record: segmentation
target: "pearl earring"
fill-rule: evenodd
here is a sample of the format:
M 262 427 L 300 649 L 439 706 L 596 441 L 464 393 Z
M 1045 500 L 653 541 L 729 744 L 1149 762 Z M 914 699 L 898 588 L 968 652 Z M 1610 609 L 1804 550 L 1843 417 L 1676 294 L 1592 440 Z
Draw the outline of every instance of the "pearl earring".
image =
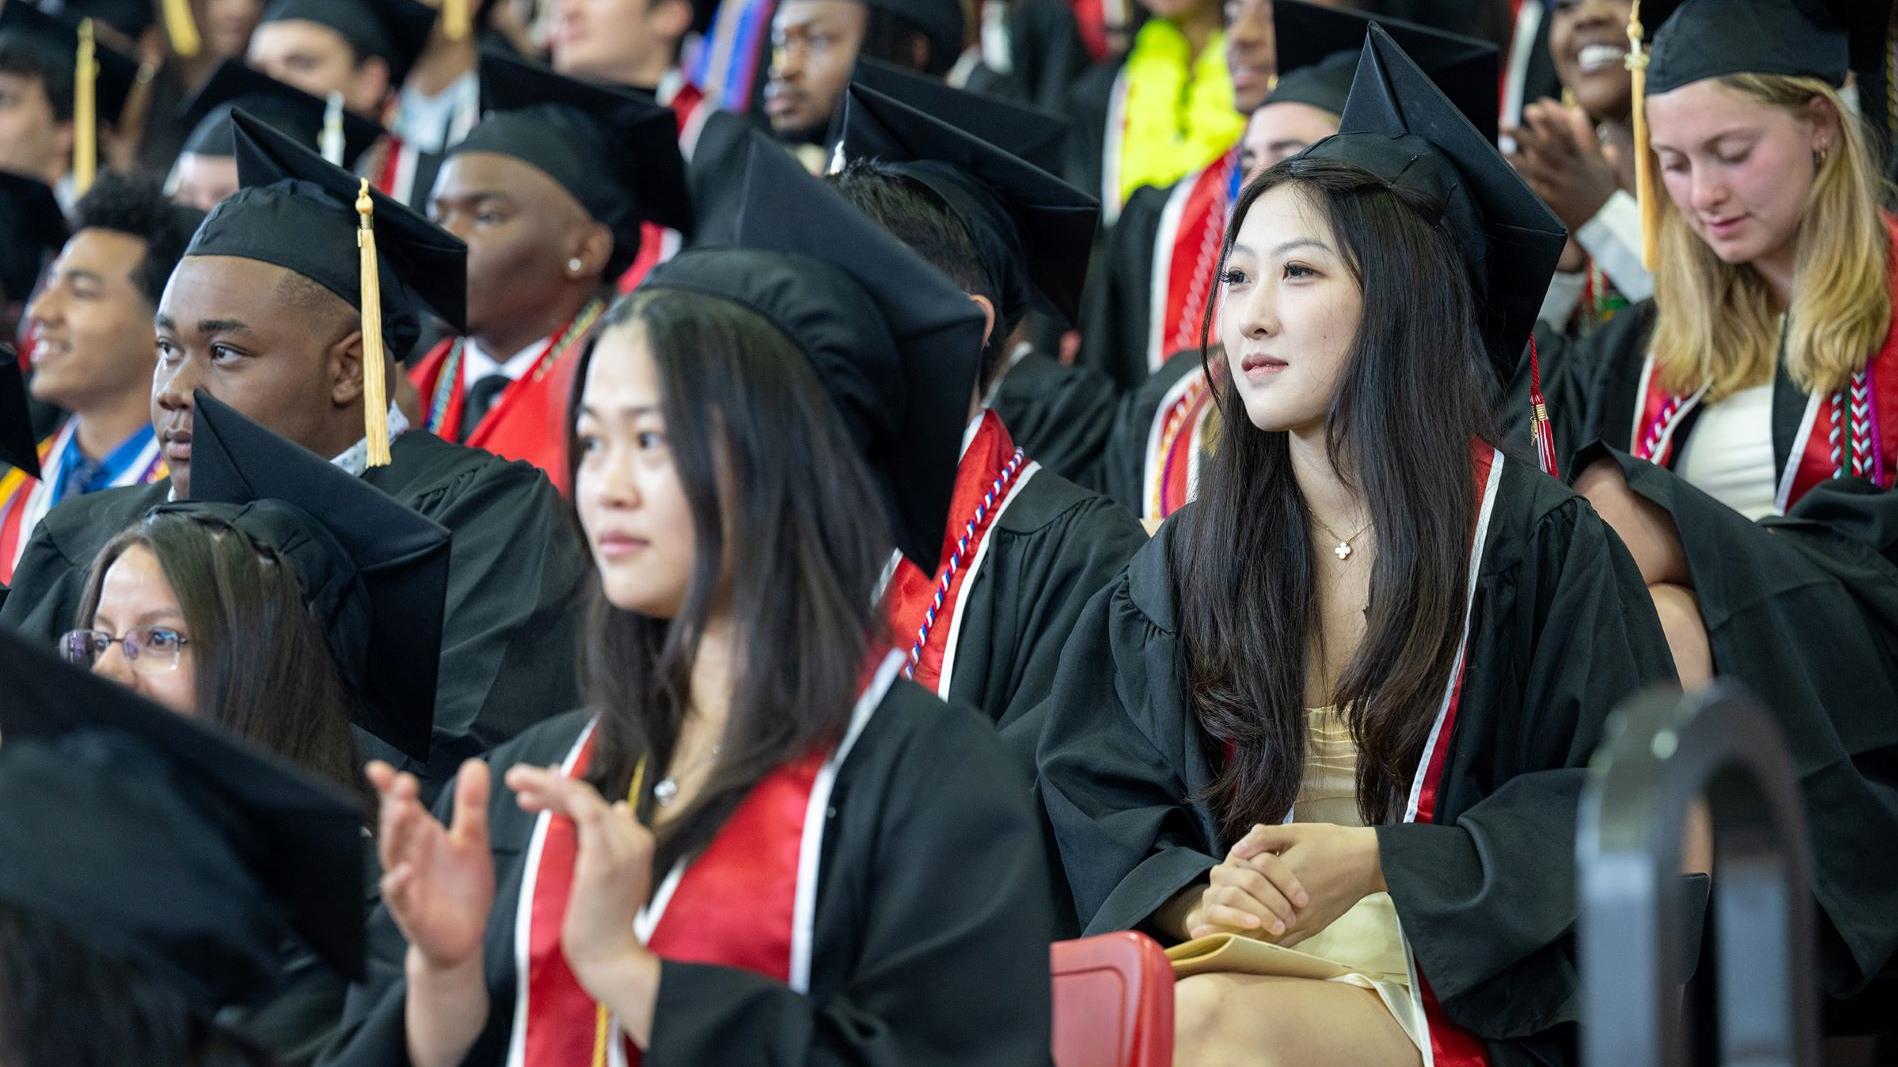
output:
M 580 257 L 575 256 L 569 259 L 567 263 L 567 268 L 570 273 L 576 274 L 580 273 L 584 265 Z

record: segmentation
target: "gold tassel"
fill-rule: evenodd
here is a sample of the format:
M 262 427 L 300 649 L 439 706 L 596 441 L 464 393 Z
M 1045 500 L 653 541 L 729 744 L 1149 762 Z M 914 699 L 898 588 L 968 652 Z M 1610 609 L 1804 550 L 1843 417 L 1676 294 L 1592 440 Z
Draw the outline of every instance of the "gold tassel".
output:
M 97 161 L 96 92 L 97 72 L 93 20 L 86 17 L 79 24 L 74 87 L 73 119 L 74 127 L 73 162 L 72 166 L 76 193 L 83 195 L 91 188 L 95 177 Z
M 362 178 L 356 203 L 360 224 L 358 232 L 364 388 L 364 417 L 368 467 L 389 466 L 391 459 L 388 437 L 386 359 L 383 341 L 376 240 L 373 225 L 373 204 L 368 178 Z
M 444 36 L 451 41 L 459 41 L 465 39 L 472 30 L 469 0 L 443 0 L 441 8 L 441 19 Z
M 174 53 L 185 58 L 195 57 L 201 49 L 201 39 L 190 10 L 190 0 L 162 0 L 162 16 Z
M 1642 238 L 1642 263 L 1649 272 L 1654 271 L 1658 256 L 1661 204 L 1645 113 L 1646 91 L 1646 73 L 1650 57 L 1643 51 L 1644 30 L 1640 20 L 1640 0 L 1633 0 L 1627 31 L 1630 47 L 1625 63 L 1631 77 L 1632 116 L 1636 175 L 1636 193 L 1640 214 Z

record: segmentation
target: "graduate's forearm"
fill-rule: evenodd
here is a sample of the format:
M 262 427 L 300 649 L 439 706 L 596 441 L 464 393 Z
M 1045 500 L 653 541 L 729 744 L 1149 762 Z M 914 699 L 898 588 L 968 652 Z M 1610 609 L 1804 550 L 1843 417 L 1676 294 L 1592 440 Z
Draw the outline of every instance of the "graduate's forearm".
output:
M 485 981 L 483 955 L 477 951 L 471 960 L 450 969 L 439 969 L 431 965 L 412 947 L 406 957 L 405 1031 L 410 1063 L 415 1067 L 451 1067 L 462 1062 L 487 1022 L 490 1000 Z
M 584 974 L 576 973 L 584 988 L 611 1011 L 629 1037 L 642 1051 L 650 1046 L 661 977 L 660 959 L 655 953 L 641 947 L 609 962 L 590 965 Z
M 1154 912 L 1150 921 L 1155 928 L 1177 941 L 1190 940 L 1190 930 L 1194 921 L 1194 913 L 1199 909 L 1202 898 L 1208 886 L 1205 881 L 1196 881 L 1181 890 Z

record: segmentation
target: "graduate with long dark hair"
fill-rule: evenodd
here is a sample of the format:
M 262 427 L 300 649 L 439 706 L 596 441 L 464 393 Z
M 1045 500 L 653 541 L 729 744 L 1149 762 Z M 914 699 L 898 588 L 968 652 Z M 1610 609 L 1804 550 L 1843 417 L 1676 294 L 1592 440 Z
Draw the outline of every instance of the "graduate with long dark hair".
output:
M 1041 791 L 1087 931 L 1143 928 L 1171 942 L 1233 934 L 1273 963 L 1187 974 L 1175 988 L 1180 1062 L 1257 1062 L 1450 1063 L 1486 1051 L 1493 1063 L 1562 1062 L 1574 1041 L 1575 826 L 1578 790 L 1610 708 L 1637 688 L 1674 677 L 1633 562 L 1583 500 L 1495 444 L 1489 407 L 1498 373 L 1513 366 L 1565 235 L 1487 142 L 1380 28 L 1372 28 L 1339 134 L 1268 170 L 1242 191 L 1222 253 L 1217 336 L 1227 365 L 1219 392 L 1225 436 L 1201 473 L 1199 499 L 1173 516 L 1115 584 L 1094 599 L 1068 644 L 1038 755 Z
M 420 806 L 414 779 L 371 765 L 381 795 L 385 910 L 371 925 L 371 981 L 353 1001 L 339 1062 L 438 1064 L 706 1063 L 1045 1064 L 1049 1052 L 1050 887 L 1027 782 L 982 718 L 905 682 L 874 603 L 892 539 L 911 557 L 931 560 L 940 543 L 982 322 L 965 295 L 780 155 L 751 178 L 739 249 L 688 252 L 662 266 L 613 312 L 585 366 L 575 405 L 575 502 L 599 571 L 586 630 L 588 709 L 549 721 L 463 770 L 439 821 Z

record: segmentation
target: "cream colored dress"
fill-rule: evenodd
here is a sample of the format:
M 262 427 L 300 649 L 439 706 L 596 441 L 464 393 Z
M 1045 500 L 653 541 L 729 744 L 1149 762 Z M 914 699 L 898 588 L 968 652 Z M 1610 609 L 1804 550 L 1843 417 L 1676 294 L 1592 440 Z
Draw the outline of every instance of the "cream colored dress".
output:
M 1299 951 L 1325 958 L 1352 969 L 1353 973 L 1330 979 L 1375 990 L 1420 1051 L 1426 1035 L 1424 1024 L 1412 998 L 1406 954 L 1394 905 L 1389 893 L 1380 892 L 1365 897 L 1326 928 L 1294 946 Z M 1292 821 L 1357 826 L 1365 825 L 1358 811 L 1356 788 L 1357 747 L 1337 707 L 1308 709 L 1308 740 L 1304 776 Z

